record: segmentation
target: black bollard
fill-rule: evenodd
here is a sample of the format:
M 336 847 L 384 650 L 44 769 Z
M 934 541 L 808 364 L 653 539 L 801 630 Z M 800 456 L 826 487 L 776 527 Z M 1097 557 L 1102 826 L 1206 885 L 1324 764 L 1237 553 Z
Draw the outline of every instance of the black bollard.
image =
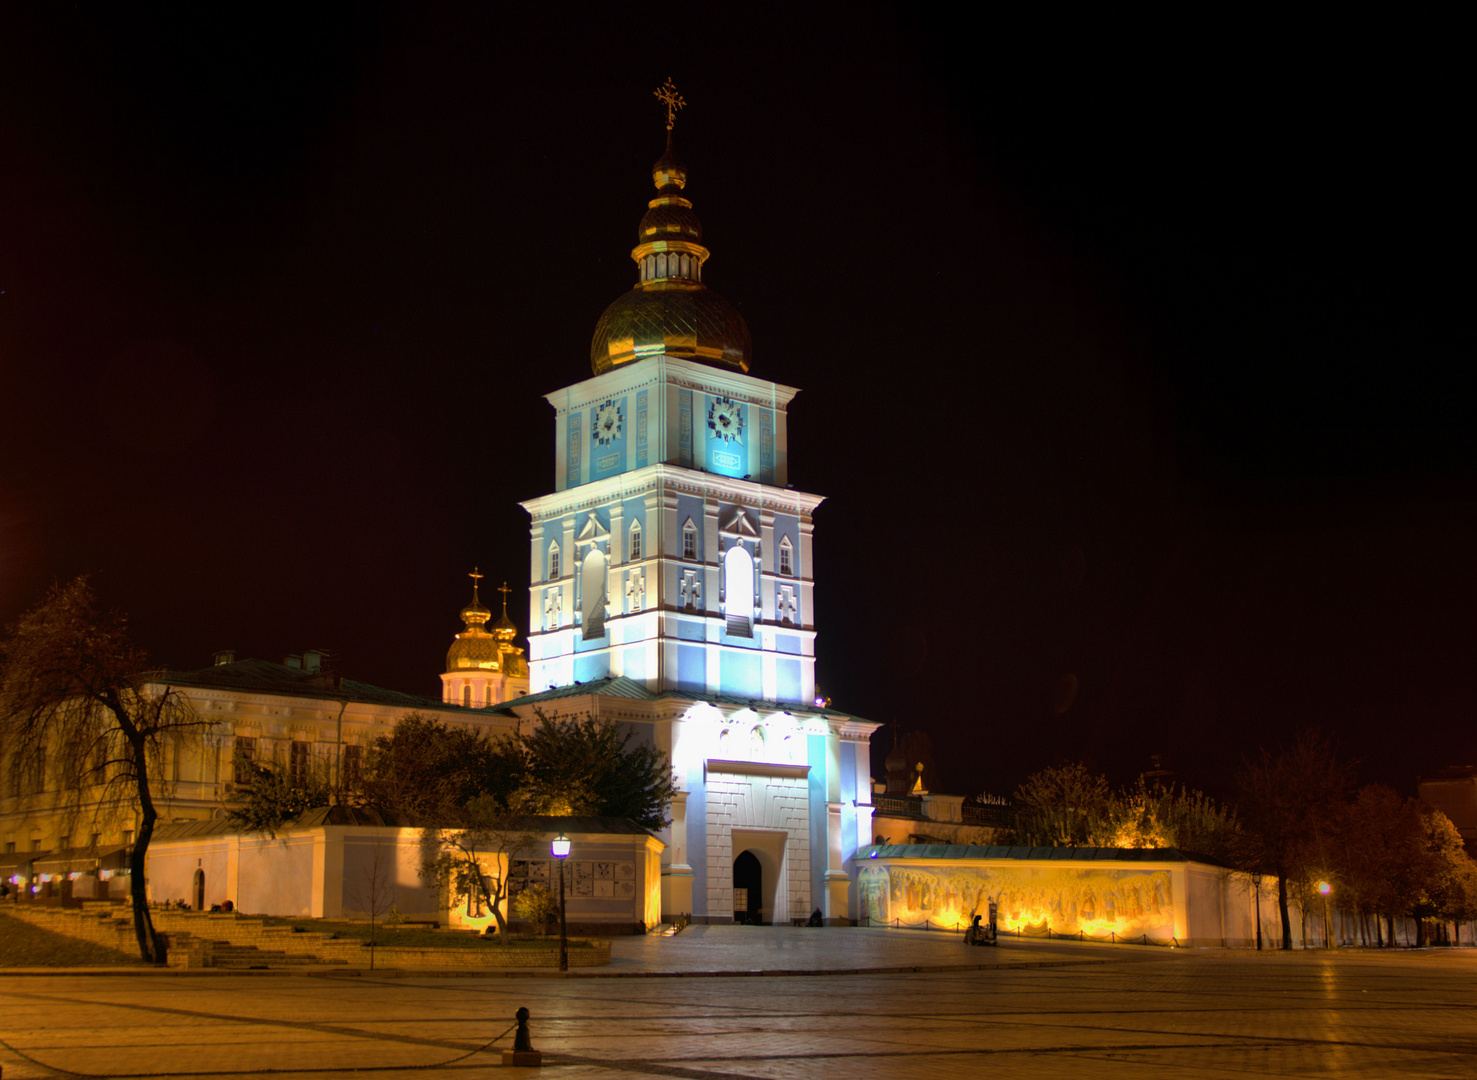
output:
M 502 1066 L 507 1067 L 542 1067 L 542 1053 L 532 1048 L 528 1024 L 530 1013 L 526 1007 L 520 1007 L 515 1014 L 517 1025 L 513 1049 L 502 1051 Z

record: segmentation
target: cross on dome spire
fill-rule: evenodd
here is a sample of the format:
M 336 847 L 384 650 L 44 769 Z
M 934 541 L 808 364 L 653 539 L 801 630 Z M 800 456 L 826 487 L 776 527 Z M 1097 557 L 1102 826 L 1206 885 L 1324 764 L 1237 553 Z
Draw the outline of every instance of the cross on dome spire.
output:
M 673 130 L 676 113 L 687 104 L 678 92 L 673 82 L 669 76 L 663 85 L 653 93 L 666 107 L 666 128 L 669 132 Z

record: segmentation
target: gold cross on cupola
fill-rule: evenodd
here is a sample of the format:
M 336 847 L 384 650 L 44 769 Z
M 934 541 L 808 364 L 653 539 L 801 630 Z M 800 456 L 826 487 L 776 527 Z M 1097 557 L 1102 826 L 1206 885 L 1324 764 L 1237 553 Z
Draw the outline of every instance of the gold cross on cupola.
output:
M 667 114 L 666 127 L 669 132 L 673 129 L 676 113 L 687 104 L 678 92 L 672 80 L 668 77 L 664 85 L 654 91 L 654 95 L 665 104 Z

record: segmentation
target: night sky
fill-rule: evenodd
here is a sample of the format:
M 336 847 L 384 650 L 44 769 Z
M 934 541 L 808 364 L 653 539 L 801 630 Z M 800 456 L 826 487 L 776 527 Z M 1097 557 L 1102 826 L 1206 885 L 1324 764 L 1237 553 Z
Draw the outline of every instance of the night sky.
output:
M 1477 760 L 1471 671 L 1477 650 L 1477 451 L 1462 371 L 1472 363 L 1471 333 L 1452 334 L 1466 247 L 1464 136 L 1446 101 L 1463 99 L 1437 27 L 1213 24 L 979 17 L 966 25 L 930 6 L 549 5 L 543 17 L 486 6 L 321 8 L 8 5 L 0 12 L 0 620 L 10 621 L 51 582 L 90 572 L 103 604 L 125 610 L 157 662 L 192 669 L 223 647 L 266 659 L 323 647 L 351 678 L 434 697 L 473 565 L 516 588 L 512 617 L 527 628 L 527 500 L 553 488 L 553 413 L 541 395 L 589 376 L 588 343 L 600 311 L 636 280 L 630 257 L 664 131 L 653 89 L 670 75 L 688 102 L 675 134 L 711 255 L 703 280 L 742 311 L 754 336 L 753 374 L 803 389 L 791 408 L 791 483 L 828 497 L 815 518 L 819 683 L 839 709 L 932 736 L 942 790 L 1006 793 L 1037 767 L 1078 756 L 1126 782 L 1159 754 L 1178 779 L 1224 795 L 1241 757 L 1310 723 L 1325 726 L 1371 778 L 1414 792 L 1415 775 Z M 873 737 L 877 771 L 893 734 Z

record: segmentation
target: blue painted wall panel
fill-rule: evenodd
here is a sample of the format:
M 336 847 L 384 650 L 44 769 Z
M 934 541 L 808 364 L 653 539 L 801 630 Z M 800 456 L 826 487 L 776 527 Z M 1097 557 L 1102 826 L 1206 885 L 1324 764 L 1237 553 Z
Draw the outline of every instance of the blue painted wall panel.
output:
M 828 861 L 826 775 L 826 735 L 807 735 L 808 762 L 811 766 L 808 778 L 808 795 L 811 892 L 814 906 L 821 906 L 821 899 L 825 894 L 825 875 Z
M 800 661 L 786 658 L 776 658 L 776 692 L 778 700 L 785 702 L 799 702 L 802 689 L 802 667 Z
M 762 697 L 762 675 L 761 656 L 757 653 L 749 654 L 724 651 L 720 657 L 720 692 L 740 696 L 757 698 Z
M 706 799 L 705 776 L 700 766 L 689 780 L 689 794 L 686 806 L 687 814 L 687 828 L 688 864 L 693 868 L 694 874 L 692 893 L 693 910 L 690 914 L 705 916 L 709 913 L 706 891 L 707 871 Z
M 609 675 L 609 652 L 603 651 L 598 653 L 578 655 L 574 658 L 574 680 L 582 683 L 604 678 Z
M 699 645 L 679 644 L 678 649 L 678 688 L 685 691 L 701 693 L 706 691 L 706 650 Z

